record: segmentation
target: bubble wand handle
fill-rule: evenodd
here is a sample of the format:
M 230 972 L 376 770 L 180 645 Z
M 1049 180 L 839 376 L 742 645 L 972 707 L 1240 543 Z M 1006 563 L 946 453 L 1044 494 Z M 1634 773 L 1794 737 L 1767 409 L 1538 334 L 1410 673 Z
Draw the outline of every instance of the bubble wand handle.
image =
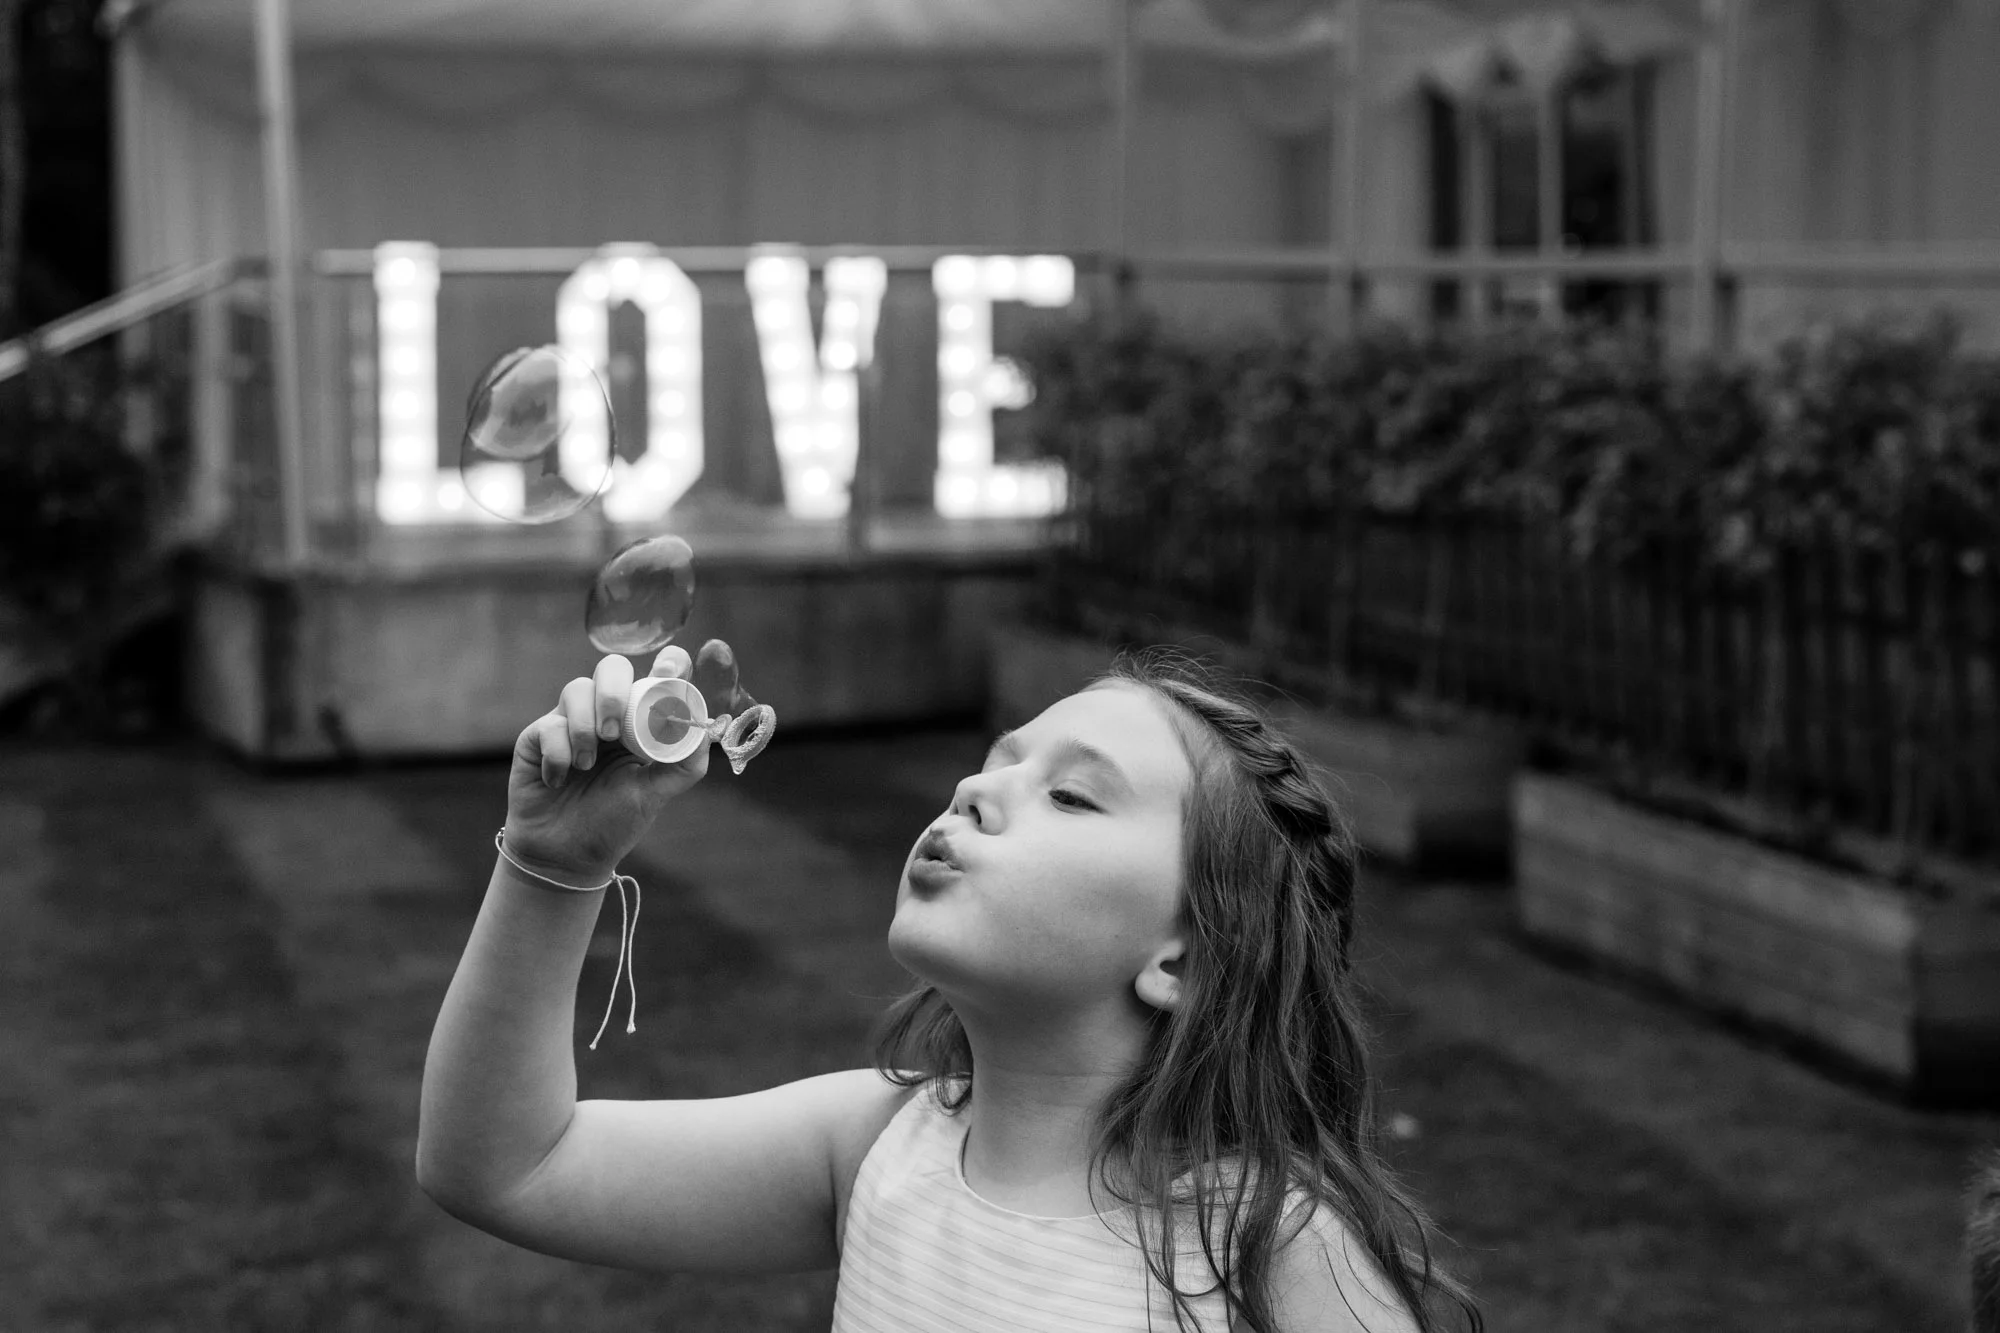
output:
M 633 688 L 621 721 L 620 740 L 627 750 L 646 762 L 673 763 L 687 758 L 709 743 L 709 715 L 704 697 L 689 681 L 676 677 L 649 677 Z
M 754 704 L 735 717 L 726 713 L 710 718 L 703 694 L 684 678 L 658 677 L 641 682 L 633 691 L 621 720 L 620 739 L 628 751 L 648 762 L 679 762 L 709 743 L 721 744 L 734 772 L 740 776 L 751 759 L 765 748 L 775 731 L 776 712 L 767 705 Z

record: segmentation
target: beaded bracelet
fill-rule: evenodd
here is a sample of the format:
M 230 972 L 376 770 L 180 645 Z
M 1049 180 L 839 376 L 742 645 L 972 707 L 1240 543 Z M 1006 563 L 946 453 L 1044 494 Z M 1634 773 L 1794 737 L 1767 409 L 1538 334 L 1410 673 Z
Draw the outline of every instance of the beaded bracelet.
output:
M 629 999 L 627 1034 L 636 1032 L 636 982 L 633 972 L 633 957 L 639 911 L 642 904 L 639 884 L 633 877 L 615 873 L 604 883 L 591 886 L 577 886 L 561 882 L 529 869 L 509 853 L 504 841 L 505 826 L 495 834 L 496 847 L 503 859 L 524 875 L 560 890 L 576 893 L 594 893 L 616 884 L 619 889 L 621 905 L 620 951 L 605 1015 L 588 1049 L 595 1050 L 613 1011 L 620 977 L 626 982 Z M 629 884 L 631 891 L 631 902 L 628 909 L 626 889 Z

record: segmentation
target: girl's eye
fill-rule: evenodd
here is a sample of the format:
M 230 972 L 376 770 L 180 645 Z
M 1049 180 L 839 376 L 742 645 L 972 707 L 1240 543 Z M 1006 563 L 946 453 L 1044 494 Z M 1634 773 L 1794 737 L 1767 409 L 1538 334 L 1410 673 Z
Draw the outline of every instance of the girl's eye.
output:
M 1072 804 L 1071 808 L 1097 809 L 1094 803 L 1076 793 L 1063 789 L 1054 789 L 1051 793 L 1051 799 L 1056 800 L 1058 804 Z

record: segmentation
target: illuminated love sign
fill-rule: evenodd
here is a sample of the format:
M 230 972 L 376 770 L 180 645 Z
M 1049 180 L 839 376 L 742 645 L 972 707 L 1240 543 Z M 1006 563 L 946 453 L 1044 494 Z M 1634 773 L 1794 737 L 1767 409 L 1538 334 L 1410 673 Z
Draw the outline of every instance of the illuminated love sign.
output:
M 871 360 L 888 269 L 879 257 L 851 256 L 829 259 L 822 274 L 826 297 L 822 332 L 815 343 L 808 301 L 810 270 L 802 253 L 781 247 L 759 247 L 744 270 L 788 513 L 829 519 L 847 513 L 859 442 L 859 373 Z M 1063 504 L 1065 477 L 1059 465 L 1002 466 L 993 460 L 993 411 L 1023 405 L 1031 392 L 1016 367 L 993 354 L 992 309 L 1001 300 L 1058 308 L 1074 299 L 1074 268 L 1066 256 L 943 256 L 933 267 L 933 286 L 938 298 L 939 431 L 934 500 L 939 513 L 952 517 L 1046 515 Z M 566 279 L 557 295 L 557 342 L 567 354 L 609 376 L 609 311 L 629 299 L 644 315 L 648 396 L 645 448 L 632 463 L 619 459 L 604 502 L 610 518 L 631 523 L 659 518 L 687 491 L 703 470 L 701 307 L 698 291 L 678 265 L 647 244 L 605 245 Z M 377 304 L 378 518 L 391 525 L 491 519 L 483 506 L 470 503 L 457 470 L 437 467 L 436 297 L 440 279 L 437 249 L 428 243 L 394 242 L 376 247 L 374 269 Z M 603 454 L 610 426 L 601 409 L 581 401 L 564 447 Z

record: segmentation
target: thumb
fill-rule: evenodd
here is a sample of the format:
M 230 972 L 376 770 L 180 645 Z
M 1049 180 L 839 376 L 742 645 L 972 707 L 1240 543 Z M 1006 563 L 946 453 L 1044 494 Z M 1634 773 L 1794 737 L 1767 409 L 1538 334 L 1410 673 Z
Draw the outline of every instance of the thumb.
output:
M 672 763 L 657 763 L 650 766 L 645 776 L 648 787 L 663 799 L 668 799 L 692 787 L 706 775 L 711 745 L 705 742 L 691 756 Z

